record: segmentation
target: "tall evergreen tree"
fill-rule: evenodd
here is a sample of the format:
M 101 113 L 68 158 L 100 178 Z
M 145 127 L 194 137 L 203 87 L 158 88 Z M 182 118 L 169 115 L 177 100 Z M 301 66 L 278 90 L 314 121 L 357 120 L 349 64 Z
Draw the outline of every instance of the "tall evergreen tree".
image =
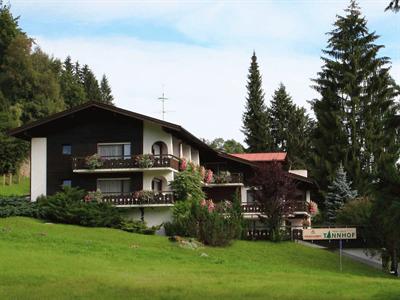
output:
M 248 146 L 248 152 L 262 152 L 270 150 L 269 146 L 271 143 L 271 139 L 268 133 L 268 121 L 266 113 L 266 107 L 264 101 L 264 93 L 262 87 L 262 80 L 255 52 L 254 51 L 251 60 L 251 64 L 249 70 L 247 86 L 248 95 L 247 96 L 246 108 L 243 117 L 243 122 L 242 131 L 245 136 L 245 141 Z
M 111 88 L 110 86 L 107 78 L 106 75 L 103 75 L 101 81 L 100 85 L 101 97 L 101 101 L 108 104 L 113 104 L 114 97 L 113 96 L 111 92 Z
M 321 97 L 311 102 L 317 122 L 313 138 L 313 145 L 314 152 L 312 173 L 315 178 L 320 178 L 320 188 L 325 191 L 329 181 L 333 179 L 335 171 L 341 162 L 357 189 L 363 193 L 367 190 L 368 180 L 376 171 L 376 162 L 385 146 L 384 120 L 396 113 L 396 106 L 394 100 L 396 95 L 395 84 L 389 73 L 389 58 L 378 56 L 379 51 L 383 46 L 375 44 L 379 36 L 368 31 L 367 23 L 355 1 L 351 1 L 345 16 L 338 16 L 333 29 L 329 34 L 328 48 L 322 52 L 326 55 L 322 58 L 324 64 L 316 79 L 314 87 Z M 393 134 L 390 138 L 394 139 Z
M 88 65 L 84 65 L 82 69 L 81 69 L 83 85 L 84 89 L 86 93 L 86 99 L 89 101 L 101 101 L 101 93 L 99 85 L 97 80 L 94 74 L 91 70 Z
M 357 195 L 357 191 L 351 189 L 351 183 L 352 182 L 348 181 L 346 172 L 344 170 L 342 165 L 340 165 L 336 173 L 335 179 L 333 180 L 332 184 L 328 186 L 328 193 L 325 200 L 325 206 L 326 210 L 327 218 L 330 223 L 335 223 L 338 210 L 348 201 L 355 198 Z
M 271 149 L 275 151 L 284 151 L 288 153 L 288 160 L 292 168 L 305 168 L 307 164 L 307 158 L 310 151 L 310 138 L 311 120 L 306 113 L 305 109 L 295 105 L 292 99 L 286 90 L 285 86 L 281 83 L 278 89 L 275 91 L 267 111 L 270 126 L 269 128 L 272 139 Z
M 63 69 L 61 73 L 60 80 L 61 91 L 66 107 L 70 108 L 85 102 L 86 100 L 86 96 L 83 84 L 80 84 L 79 77 L 75 75 L 75 70 L 69 55 L 63 63 Z

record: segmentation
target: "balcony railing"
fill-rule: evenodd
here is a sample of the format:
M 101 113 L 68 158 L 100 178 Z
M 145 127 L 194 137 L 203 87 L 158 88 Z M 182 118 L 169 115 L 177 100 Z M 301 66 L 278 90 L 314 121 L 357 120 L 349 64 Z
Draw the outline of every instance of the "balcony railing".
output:
M 225 172 L 222 172 L 218 173 L 214 173 L 213 176 L 212 182 L 206 185 L 215 185 L 234 184 L 242 184 L 243 182 L 243 174 L 241 173 L 233 173 Z
M 257 203 L 245 203 L 247 204 L 242 204 L 242 212 L 245 213 L 261 213 L 264 211 L 263 206 Z M 308 204 L 304 201 L 298 201 L 293 204 L 293 208 L 291 209 L 293 213 L 304 212 L 309 212 Z
M 180 162 L 179 158 L 172 155 L 135 155 L 133 156 L 127 156 L 123 157 L 119 156 L 103 156 L 98 158 L 98 162 L 95 167 L 89 163 L 87 157 L 74 157 L 72 160 L 72 166 L 73 170 L 83 169 L 84 170 L 89 170 L 116 169 L 135 169 L 168 168 L 179 170 L 179 166 Z
M 110 204 L 118 206 L 149 206 L 156 205 L 154 206 L 170 205 L 174 204 L 174 196 L 172 191 L 158 192 L 152 193 L 154 192 L 147 191 L 143 192 L 134 192 L 129 194 L 117 195 L 103 195 L 103 201 Z

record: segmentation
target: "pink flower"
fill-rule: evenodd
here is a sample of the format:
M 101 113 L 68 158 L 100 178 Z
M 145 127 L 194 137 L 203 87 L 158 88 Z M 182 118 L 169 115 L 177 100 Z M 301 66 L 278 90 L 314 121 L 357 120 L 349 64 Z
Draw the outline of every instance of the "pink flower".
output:
M 215 206 L 212 199 L 208 200 L 207 199 L 208 212 L 210 212 L 210 213 L 214 211 L 215 207 Z
M 205 174 L 204 181 L 206 183 L 211 183 L 213 178 L 213 174 L 212 170 L 208 169 Z
M 206 172 L 206 170 L 204 166 L 201 166 L 199 170 L 199 172 L 202 178 L 205 178 Z
M 205 207 L 207 204 L 205 199 L 202 199 L 200 202 L 200 206 L 203 207 Z
M 315 201 L 310 201 L 308 206 L 310 214 L 313 216 L 317 215 L 318 213 L 318 207 L 317 203 L 313 202 Z
M 180 166 L 180 170 L 183 171 L 187 169 L 187 163 L 185 159 L 182 159 Z

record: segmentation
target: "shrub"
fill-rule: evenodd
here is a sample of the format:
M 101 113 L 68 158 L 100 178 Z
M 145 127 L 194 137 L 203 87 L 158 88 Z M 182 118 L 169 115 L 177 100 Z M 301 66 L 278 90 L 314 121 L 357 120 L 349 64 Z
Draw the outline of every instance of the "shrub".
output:
M 0 197 L 0 217 L 20 216 L 33 217 L 37 217 L 37 206 L 35 202 L 32 202 L 28 199 L 21 197 L 11 196 L 9 197 Z
M 145 221 L 137 220 L 123 220 L 121 224 L 120 229 L 128 232 L 143 234 L 150 235 L 154 235 L 156 231 L 160 229 L 162 225 L 162 224 L 157 226 L 147 227 L 147 225 Z
M 47 197 L 40 197 L 38 200 L 38 208 L 40 217 L 53 222 L 80 225 L 94 227 L 119 227 L 121 222 L 121 218 L 117 209 L 109 204 L 95 201 L 83 201 L 85 192 L 79 189 L 66 187 L 63 191 Z
M 203 179 L 199 171 L 195 168 L 192 169 L 189 163 L 185 170 L 180 172 L 176 175 L 174 180 L 171 184 L 172 188 L 175 193 L 177 201 L 183 201 L 190 200 L 199 201 L 205 198 L 205 195 L 202 189 L 202 181 Z
M 175 203 L 173 210 L 173 222 L 166 222 L 164 225 L 165 231 L 167 236 L 173 236 L 177 235 L 178 236 L 193 237 L 197 236 L 197 226 L 196 221 L 192 217 L 191 210 L 192 206 L 191 201 L 180 201 Z
M 93 169 L 100 168 L 103 164 L 103 163 L 102 159 L 99 154 L 95 153 L 95 154 L 88 156 L 85 159 L 85 163 L 89 169 Z
M 139 167 L 142 168 L 151 168 L 154 164 L 154 159 L 153 155 L 148 154 L 144 154 L 136 157 L 136 162 L 137 162 Z
M 366 226 L 370 224 L 372 213 L 373 207 L 373 203 L 370 198 L 366 197 L 359 197 L 349 201 L 340 209 L 338 210 L 337 215 L 337 224 L 356 225 Z

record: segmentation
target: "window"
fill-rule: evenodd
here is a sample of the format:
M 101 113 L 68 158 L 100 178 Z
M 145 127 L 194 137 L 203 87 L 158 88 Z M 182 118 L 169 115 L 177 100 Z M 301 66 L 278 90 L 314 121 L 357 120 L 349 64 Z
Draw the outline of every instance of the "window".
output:
M 71 187 L 72 185 L 72 180 L 70 179 L 64 179 L 62 182 L 62 186 L 65 187 Z
M 97 182 L 97 189 L 99 189 L 103 194 L 110 195 L 114 195 L 127 194 L 131 192 L 130 185 L 130 179 L 128 178 L 105 178 L 103 179 L 98 179 Z
M 108 143 L 106 144 L 98 144 L 98 154 L 102 157 L 112 159 L 121 159 L 119 158 L 129 159 L 131 155 L 131 144 L 129 143 L 116 143 L 114 144 Z
M 255 191 L 251 190 L 247 190 L 247 203 L 254 203 L 255 201 L 255 194 L 254 196 Z
M 72 148 L 70 144 L 66 144 L 62 145 L 62 154 L 65 155 L 71 155 L 72 153 Z
M 152 190 L 155 192 L 161 192 L 162 190 L 162 180 L 157 178 L 154 178 L 152 181 Z

